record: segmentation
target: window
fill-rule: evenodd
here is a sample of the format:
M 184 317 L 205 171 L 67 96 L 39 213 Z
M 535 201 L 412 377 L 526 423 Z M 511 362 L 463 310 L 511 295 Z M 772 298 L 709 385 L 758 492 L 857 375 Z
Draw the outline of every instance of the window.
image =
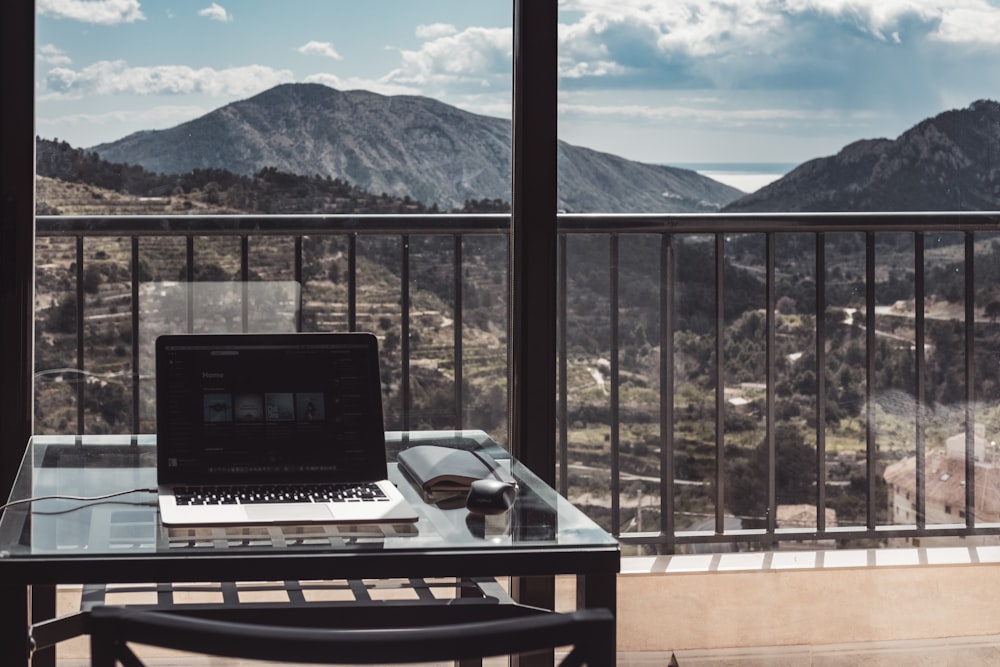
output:
M 1000 208 L 993 170 L 1000 107 L 995 101 L 996 34 L 979 29 L 1000 20 L 1000 9 L 943 3 L 886 7 L 885 3 L 669 2 L 571 2 L 560 3 L 559 75 L 560 199 L 564 281 L 561 440 L 565 491 L 610 527 L 649 549 L 672 549 L 675 531 L 849 527 L 861 533 L 895 525 L 889 483 L 912 492 L 916 524 L 934 523 L 927 510 L 935 491 L 917 471 L 947 454 L 955 483 L 966 476 L 965 464 L 999 428 L 993 361 L 996 334 L 988 332 L 996 236 L 992 231 L 963 234 L 948 221 L 919 229 L 865 214 L 906 211 L 990 211 Z M 848 213 L 818 231 L 831 212 Z M 975 371 L 969 367 L 968 345 L 975 345 Z M 998 515 L 989 509 L 978 520 L 992 523 Z M 967 440 L 972 421 L 982 432 Z M 609 163 L 618 177 L 603 177 Z M 769 213 L 798 215 L 767 219 Z
M 508 240 L 510 203 L 512 15 L 509 3 L 480 1 L 380 4 L 303 0 L 280 8 L 265 2 L 169 7 L 159 2 L 39 6 L 37 25 L 38 234 L 36 271 L 35 430 L 47 432 L 148 432 L 154 428 L 151 386 L 153 339 L 163 331 L 368 329 L 380 336 L 388 428 L 481 428 L 507 442 Z M 236 218 L 264 215 L 245 227 Z

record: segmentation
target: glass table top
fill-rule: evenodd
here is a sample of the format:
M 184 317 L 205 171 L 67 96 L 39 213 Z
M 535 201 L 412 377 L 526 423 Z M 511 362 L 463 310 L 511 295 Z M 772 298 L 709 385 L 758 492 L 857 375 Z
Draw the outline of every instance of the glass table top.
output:
M 156 436 L 35 436 L 30 439 L 7 507 L 0 521 L 0 559 L 88 556 L 197 555 L 253 553 L 472 550 L 496 551 L 530 549 L 617 550 L 617 541 L 480 431 L 387 432 L 386 434 L 390 478 L 420 515 L 416 524 L 392 525 L 256 526 L 232 528 L 166 528 L 159 522 L 156 504 Z M 426 503 L 416 485 L 395 466 L 397 452 L 420 443 L 486 451 L 518 481 L 518 498 L 509 512 L 491 516 L 470 513 L 463 505 L 451 508 Z

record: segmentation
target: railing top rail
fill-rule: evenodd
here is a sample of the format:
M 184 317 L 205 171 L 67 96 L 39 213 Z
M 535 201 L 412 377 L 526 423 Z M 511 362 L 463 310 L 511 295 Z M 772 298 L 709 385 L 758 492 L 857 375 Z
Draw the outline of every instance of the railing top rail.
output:
M 806 233 L 880 231 L 891 232 L 942 231 L 1000 231 L 1000 212 L 815 213 L 811 212 L 794 213 L 684 214 L 667 215 L 651 214 L 563 214 L 559 216 L 559 231 L 570 233 L 592 233 L 613 231 L 623 233 L 741 233 L 802 232 Z
M 508 232 L 510 216 L 506 214 L 397 214 L 351 215 L 296 214 L 292 215 L 166 215 L 36 216 L 36 233 L 40 236 L 80 235 L 91 236 L 137 235 L 152 236 L 196 234 L 215 235 L 302 235 L 331 233 L 384 234 L 491 234 Z M 558 229 L 564 233 L 698 233 L 837 232 L 1000 231 L 1000 212 L 815 213 L 682 214 L 558 214 Z
M 299 235 L 341 233 L 376 234 L 487 234 L 507 233 L 509 227 L 509 214 L 458 214 L 342 215 L 298 214 L 294 215 L 170 215 L 36 216 L 36 234 L 40 236 L 162 236 L 200 234 L 209 235 Z

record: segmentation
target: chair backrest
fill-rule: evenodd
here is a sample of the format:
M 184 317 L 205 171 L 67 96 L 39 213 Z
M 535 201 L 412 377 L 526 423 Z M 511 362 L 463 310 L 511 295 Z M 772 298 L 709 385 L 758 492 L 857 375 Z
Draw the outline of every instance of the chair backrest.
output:
M 434 626 L 379 629 L 335 629 L 301 628 L 219 621 L 156 611 L 145 611 L 110 606 L 94 608 L 89 614 L 87 628 L 91 638 L 92 667 L 142 667 L 142 663 L 127 645 L 132 643 L 209 655 L 289 663 L 326 664 L 397 664 L 468 659 L 523 653 L 573 646 L 561 664 L 566 667 L 582 665 L 604 667 L 615 662 L 604 647 L 613 634 L 614 618 L 608 610 L 586 610 L 570 613 L 544 613 L 510 619 Z

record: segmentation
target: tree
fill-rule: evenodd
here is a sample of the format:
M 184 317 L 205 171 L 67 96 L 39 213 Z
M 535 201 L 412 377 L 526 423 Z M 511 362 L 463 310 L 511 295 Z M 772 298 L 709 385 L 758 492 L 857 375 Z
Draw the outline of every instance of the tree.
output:
M 993 301 L 985 306 L 984 312 L 985 316 L 989 319 L 992 324 L 996 324 L 997 320 L 1000 319 L 1000 301 Z
M 775 492 L 777 504 L 795 504 L 815 502 L 816 447 L 806 444 L 800 428 L 795 423 L 779 423 L 775 428 Z M 745 456 L 736 456 L 727 460 L 726 498 L 729 511 L 737 516 L 754 517 L 765 517 L 767 512 L 768 452 L 768 442 L 766 438 Z

